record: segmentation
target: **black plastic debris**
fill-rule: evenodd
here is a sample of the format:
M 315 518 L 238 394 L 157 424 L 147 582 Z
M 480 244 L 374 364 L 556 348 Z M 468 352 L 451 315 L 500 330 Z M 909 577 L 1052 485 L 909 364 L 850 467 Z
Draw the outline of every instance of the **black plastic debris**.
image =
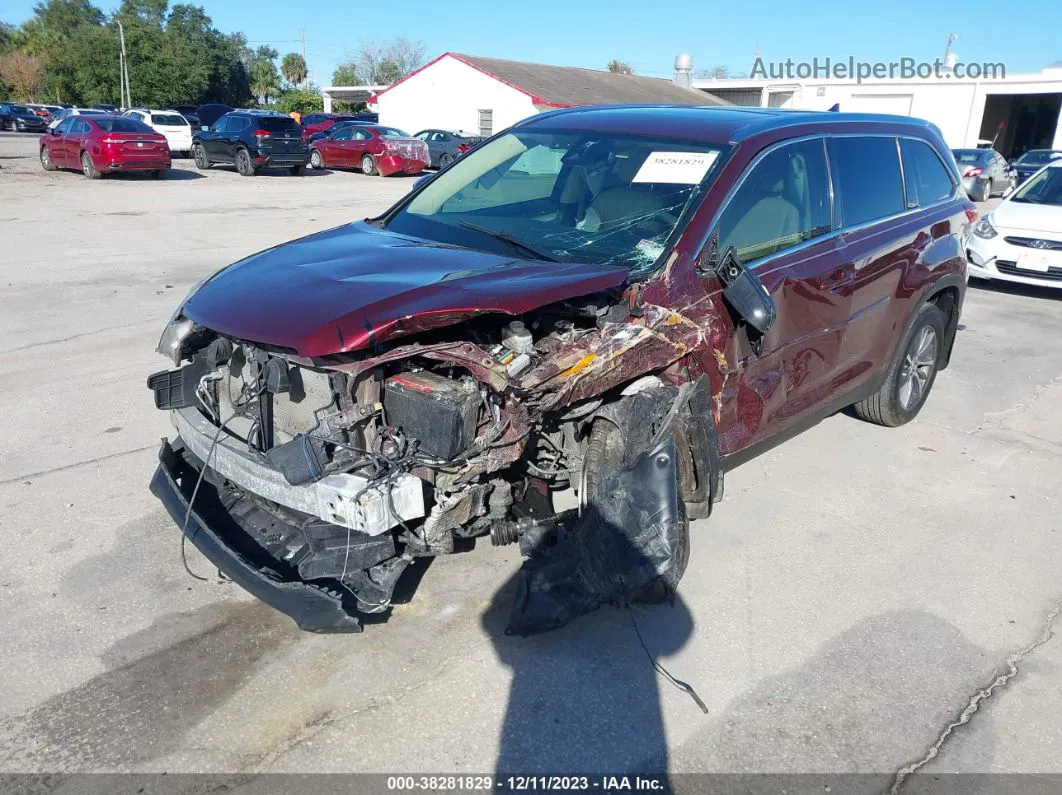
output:
M 574 618 L 606 604 L 622 606 L 640 602 L 658 602 L 670 599 L 684 571 L 689 554 L 688 527 L 678 484 L 674 435 L 670 435 L 636 457 L 629 467 L 603 477 L 589 506 L 580 514 L 571 510 L 530 528 L 520 539 L 521 551 L 526 558 L 520 573 L 519 587 L 506 630 L 508 634 L 530 635 L 558 628 Z

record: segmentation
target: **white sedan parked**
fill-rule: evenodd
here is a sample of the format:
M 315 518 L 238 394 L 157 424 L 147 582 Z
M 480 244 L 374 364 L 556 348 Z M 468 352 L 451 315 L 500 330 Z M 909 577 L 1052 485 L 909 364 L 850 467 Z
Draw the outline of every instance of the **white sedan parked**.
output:
M 1055 161 L 1040 170 L 1002 200 L 997 207 L 977 222 L 967 243 L 968 271 L 970 276 L 987 279 L 996 279 L 1033 285 L 1062 288 L 1062 161 Z
M 139 120 L 161 134 L 165 137 L 172 155 L 182 154 L 186 156 L 190 154 L 192 143 L 192 130 L 190 125 L 183 115 L 174 110 L 160 110 L 136 108 L 125 112 L 125 116 Z

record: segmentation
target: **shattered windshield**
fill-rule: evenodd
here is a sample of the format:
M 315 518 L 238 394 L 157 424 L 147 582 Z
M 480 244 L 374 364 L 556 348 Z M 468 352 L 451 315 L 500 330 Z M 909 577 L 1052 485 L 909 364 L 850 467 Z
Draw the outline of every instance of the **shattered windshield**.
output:
M 525 258 L 553 261 L 573 261 L 622 266 L 634 272 L 651 270 L 683 226 L 719 167 L 722 146 L 640 136 L 627 136 L 588 131 L 515 130 L 477 148 L 445 170 L 391 218 L 386 226 L 398 233 Z

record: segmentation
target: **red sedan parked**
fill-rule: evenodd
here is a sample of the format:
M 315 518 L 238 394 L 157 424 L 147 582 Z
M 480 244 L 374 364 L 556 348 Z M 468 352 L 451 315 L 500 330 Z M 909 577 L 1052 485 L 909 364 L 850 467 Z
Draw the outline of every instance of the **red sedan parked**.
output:
M 310 166 L 316 169 L 339 167 L 359 168 L 364 174 L 388 176 L 396 173 L 417 174 L 427 167 L 430 157 L 427 144 L 397 129 L 375 125 L 342 127 L 332 136 L 312 142 Z
M 51 171 L 60 168 L 79 168 L 88 179 L 96 179 L 107 173 L 119 171 L 147 171 L 155 178 L 160 178 L 171 165 L 171 158 L 166 138 L 138 120 L 114 115 L 78 115 L 67 118 L 40 138 L 40 158 L 43 169 Z

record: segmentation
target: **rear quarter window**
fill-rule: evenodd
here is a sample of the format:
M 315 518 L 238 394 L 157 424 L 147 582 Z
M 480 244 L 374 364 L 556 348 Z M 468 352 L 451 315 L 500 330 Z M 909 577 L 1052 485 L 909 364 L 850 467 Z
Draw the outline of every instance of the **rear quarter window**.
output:
M 905 138 L 900 140 L 908 202 L 910 206 L 927 206 L 947 199 L 954 194 L 955 185 L 951 174 L 932 147 L 924 141 Z
M 844 226 L 853 226 L 863 224 L 903 212 L 906 207 L 896 139 L 891 137 L 838 137 L 829 140 L 828 145 L 837 203 Z

